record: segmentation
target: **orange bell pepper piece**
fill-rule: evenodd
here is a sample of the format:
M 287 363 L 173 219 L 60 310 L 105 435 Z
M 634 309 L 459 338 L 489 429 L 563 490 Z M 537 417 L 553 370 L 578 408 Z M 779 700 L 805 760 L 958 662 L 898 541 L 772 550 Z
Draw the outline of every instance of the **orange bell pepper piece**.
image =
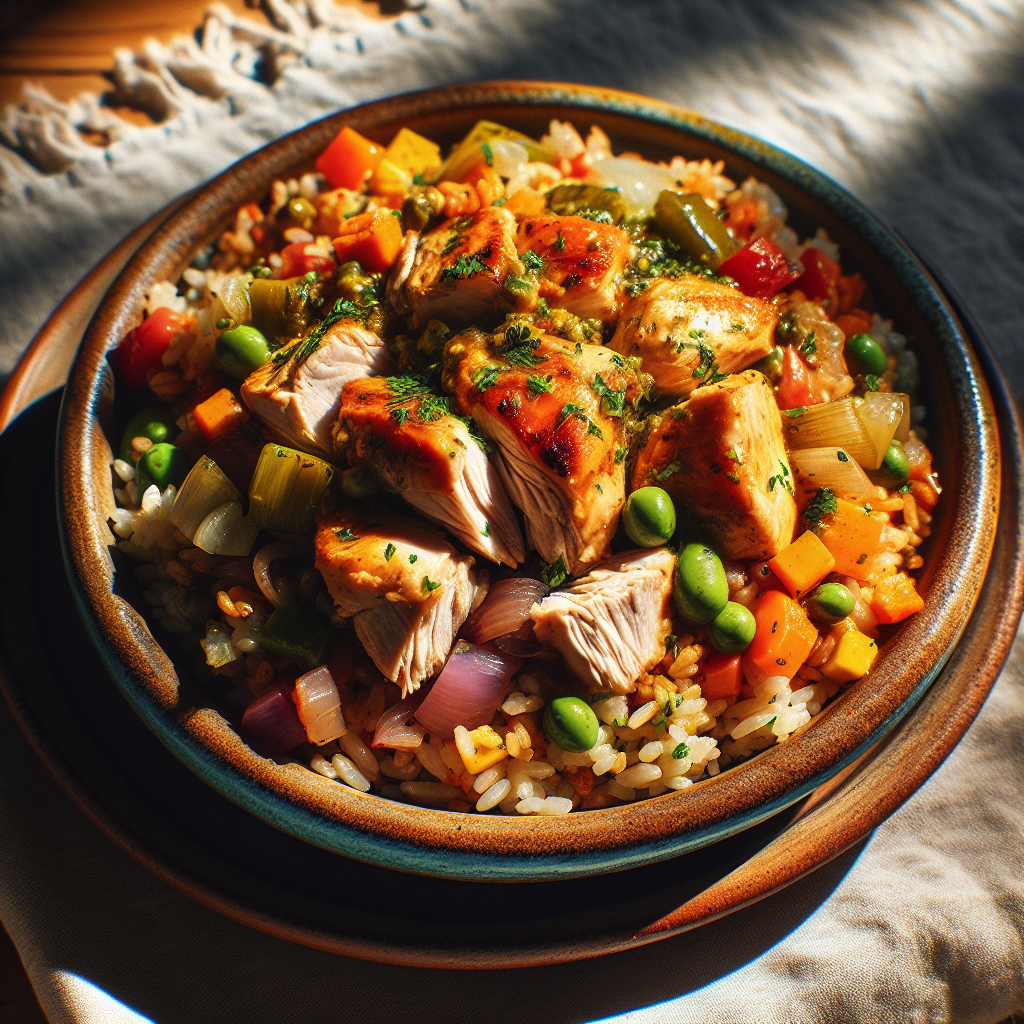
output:
M 381 272 L 388 270 L 396 260 L 402 245 L 403 233 L 398 219 L 388 210 L 380 209 L 352 217 L 340 225 L 341 234 L 332 241 L 339 263 L 357 260 L 366 271 Z
M 871 607 L 879 623 L 892 624 L 903 620 L 920 611 L 924 605 L 924 599 L 917 593 L 913 579 L 903 571 L 883 578 L 875 587 Z
M 332 188 L 345 188 L 358 191 L 383 158 L 385 149 L 356 132 L 346 125 L 315 162 L 316 170 L 325 175 Z
M 743 668 L 748 682 L 754 685 L 771 676 L 784 676 L 792 678 L 808 657 L 818 638 L 818 631 L 799 604 L 781 591 L 767 591 L 756 600 L 752 609 L 756 623 L 755 637 L 743 655 Z

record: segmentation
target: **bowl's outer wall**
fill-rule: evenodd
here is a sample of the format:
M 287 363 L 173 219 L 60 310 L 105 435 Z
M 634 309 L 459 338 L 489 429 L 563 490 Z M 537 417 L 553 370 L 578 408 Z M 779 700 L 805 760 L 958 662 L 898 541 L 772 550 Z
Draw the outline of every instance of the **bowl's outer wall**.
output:
M 148 240 L 114 285 L 94 318 L 73 370 L 62 412 L 57 484 L 62 537 L 73 589 L 94 642 L 120 689 L 153 731 L 184 763 L 227 797 L 287 832 L 336 852 L 402 870 L 462 879 L 533 880 L 590 874 L 633 866 L 685 852 L 748 827 L 795 801 L 858 757 L 909 710 L 945 663 L 977 599 L 993 543 L 999 496 L 999 447 L 991 401 L 979 369 L 954 315 L 910 252 L 847 192 L 788 154 L 680 109 L 614 90 L 526 83 L 484 83 L 395 97 L 326 118 L 248 157 L 217 178 Z M 455 142 L 480 118 L 498 120 L 539 136 L 553 117 L 607 130 L 617 150 L 636 149 L 651 157 L 721 158 L 736 181 L 752 173 L 779 191 L 802 235 L 821 225 L 842 247 L 844 269 L 861 271 L 882 308 L 911 339 L 922 366 L 922 392 L 929 406 L 928 428 L 945 488 L 924 573 L 926 608 L 894 633 L 872 675 L 856 684 L 812 721 L 800 737 L 685 792 L 565 819 L 459 814 L 414 807 L 355 792 L 297 766 L 279 766 L 255 754 L 208 703 L 210 698 L 178 673 L 137 612 L 118 596 L 104 517 L 95 512 L 109 507 L 109 447 L 102 428 L 113 438 L 112 382 L 104 354 L 140 319 L 144 292 L 155 280 L 176 280 L 198 247 L 216 238 L 232 221 L 238 205 L 264 197 L 273 181 L 309 164 L 345 123 L 383 143 L 403 124 L 443 143 Z

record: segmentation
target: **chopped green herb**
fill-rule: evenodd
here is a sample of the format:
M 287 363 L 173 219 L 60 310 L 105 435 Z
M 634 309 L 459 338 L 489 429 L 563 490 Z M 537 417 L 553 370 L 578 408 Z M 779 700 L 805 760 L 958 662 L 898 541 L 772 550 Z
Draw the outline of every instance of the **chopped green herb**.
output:
M 452 253 L 458 246 L 460 242 L 460 235 L 456 230 L 449 238 L 445 246 L 440 255 L 443 257 Z
M 399 426 L 403 425 L 408 415 L 408 410 L 404 408 L 395 408 L 390 410 L 390 415 L 392 419 L 396 420 Z
M 666 653 L 671 653 L 674 660 L 678 657 L 678 644 L 679 636 L 675 634 L 670 634 L 666 639 Z
M 576 342 L 574 350 L 575 355 L 577 358 L 582 356 L 582 343 Z
M 620 464 L 625 460 L 627 453 L 626 447 L 616 446 L 614 453 L 614 461 L 616 464 Z
M 520 259 L 527 271 L 534 271 L 538 272 L 544 269 L 544 260 L 532 250 L 528 250 L 520 255 Z
M 568 571 L 564 560 L 564 556 L 560 555 L 556 561 L 544 567 L 541 572 L 542 581 L 549 587 L 559 587 L 568 577 Z
M 690 754 L 690 748 L 686 743 L 682 742 L 675 747 L 672 753 L 672 757 L 675 759 L 680 760 L 686 757 Z
M 489 143 L 485 142 L 482 146 L 485 160 L 488 167 L 493 167 L 493 152 Z
M 804 357 L 815 354 L 817 350 L 815 339 L 815 333 L 813 330 L 808 333 L 799 347 L 800 352 Z
M 388 543 L 385 549 L 384 556 L 386 562 L 390 560 L 396 549 L 395 545 L 392 543 Z
M 808 525 L 812 528 L 816 527 L 826 515 L 833 515 L 839 510 L 835 493 L 829 487 L 822 487 L 817 489 L 813 497 L 803 512 L 803 516 Z
M 490 257 L 491 253 L 490 248 L 473 254 L 462 254 L 453 266 L 443 268 L 438 281 L 442 283 L 450 281 L 470 278 L 476 274 L 483 274 L 490 273 L 490 269 L 482 260 Z
M 601 410 L 607 415 L 613 417 L 621 417 L 623 413 L 626 393 L 625 389 L 613 390 L 606 384 L 599 372 L 595 377 L 592 386 L 594 391 L 601 399 Z
M 483 367 L 473 375 L 473 383 L 481 393 L 485 392 L 496 383 L 501 371 L 501 367 Z
M 603 494 L 603 489 L 600 484 L 595 483 L 594 487 L 598 492 L 599 493 Z
M 864 385 L 867 391 L 878 392 L 880 389 L 881 382 L 878 376 L 871 374 L 867 374 L 864 378 Z
M 432 582 L 428 576 L 424 576 L 422 582 L 422 589 L 424 593 L 430 593 L 437 589 L 441 586 L 440 582 Z
M 729 329 L 729 333 L 739 333 L 745 330 L 745 328 L 743 324 L 739 322 L 736 322 L 731 325 Z
M 418 555 L 414 554 L 410 554 L 408 560 L 410 564 L 414 564 L 418 559 Z
M 353 534 L 350 528 L 346 527 L 347 528 L 337 528 L 334 531 L 339 541 L 346 542 L 354 541 L 359 539 L 361 539 Z
M 530 376 L 527 380 L 527 386 L 531 395 L 535 396 L 550 392 L 555 388 L 551 376 L 544 377 L 536 376 Z
M 896 493 L 903 494 L 910 493 L 911 489 L 909 482 L 899 488 Z
M 216 323 L 216 329 L 221 330 L 227 329 L 232 322 L 230 318 L 225 317 L 220 319 Z
M 562 408 L 559 413 L 553 428 L 555 430 L 559 429 L 566 420 L 572 417 L 587 424 L 587 433 L 603 439 L 603 434 L 598 426 L 591 421 L 586 415 L 582 408 L 572 403 L 567 403 Z
M 559 230 L 557 234 L 557 238 L 555 244 L 554 242 L 554 247 L 557 251 L 561 252 L 565 250 L 565 241 L 561 231 Z
M 792 418 L 796 418 L 806 412 L 806 407 L 796 407 L 788 410 L 784 410 L 787 417 Z
M 522 296 L 530 294 L 534 290 L 534 285 L 526 278 L 511 273 L 507 275 L 503 285 L 504 290 L 514 295 L 518 295 Z
M 483 536 L 488 537 L 490 536 L 489 529 L 489 525 L 485 520 L 483 532 Z
M 680 471 L 682 467 L 680 463 L 676 462 L 672 462 L 656 475 L 656 480 L 659 482 L 663 482 L 676 473 Z
M 726 478 L 730 480 L 733 483 L 738 485 L 740 481 L 738 475 L 731 473 L 726 473 Z M 769 489 L 771 490 L 774 484 L 770 481 Z
M 848 456 L 843 450 L 839 449 L 837 451 L 837 458 L 839 462 L 847 463 L 850 461 Z

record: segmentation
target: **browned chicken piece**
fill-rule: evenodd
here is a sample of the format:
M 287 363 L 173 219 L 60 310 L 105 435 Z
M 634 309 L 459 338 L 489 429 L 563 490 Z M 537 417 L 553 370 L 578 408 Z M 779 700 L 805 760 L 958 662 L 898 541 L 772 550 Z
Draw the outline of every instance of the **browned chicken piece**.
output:
M 240 392 L 246 404 L 282 443 L 331 459 L 333 448 L 331 433 L 343 386 L 354 379 L 387 372 L 392 369 L 392 363 L 382 340 L 358 321 L 345 318 L 322 329 L 317 324 L 299 341 L 282 349 L 243 382 Z
M 402 289 L 393 289 L 393 303 L 401 304 L 400 293 L 413 311 L 415 325 L 420 326 L 435 318 L 454 328 L 466 326 L 480 320 L 492 318 L 503 301 L 503 285 L 509 273 L 523 274 L 523 267 L 517 256 L 515 244 L 515 217 L 502 208 L 486 207 L 473 214 L 447 221 L 420 237 L 411 269 Z
M 434 393 L 416 377 L 377 377 L 352 381 L 343 389 L 339 414 L 334 429 L 335 455 L 353 465 L 369 465 L 387 485 L 432 521 L 447 528 L 474 551 L 491 560 L 515 567 L 525 558 L 524 543 L 509 499 L 481 444 L 472 438 L 466 422 L 449 411 L 449 399 Z
M 635 377 L 618 355 L 599 345 L 573 344 L 534 331 L 525 323 L 513 323 L 494 336 L 472 329 L 454 337 L 445 347 L 445 388 L 453 393 L 460 412 L 473 418 L 482 432 L 496 447 L 496 464 L 509 497 L 524 511 L 528 543 L 550 564 L 562 557 L 569 573 L 576 575 L 607 552 L 624 500 L 622 417 L 626 392 Z
M 690 525 L 707 534 L 721 558 L 756 561 L 772 557 L 792 541 L 797 519 L 792 473 L 785 450 L 780 415 L 770 383 L 760 372 L 749 370 L 697 390 L 688 401 L 668 409 L 637 455 L 632 474 L 632 489 L 650 485 L 662 486 L 675 501 L 681 524 Z
M 714 373 L 730 374 L 745 369 L 770 352 L 773 346 L 777 311 L 773 303 L 745 295 L 736 289 L 695 275 L 685 275 L 675 280 L 657 280 L 627 303 L 609 347 L 625 355 L 641 356 L 643 370 L 653 376 L 657 392 L 666 397 L 681 398 L 690 394 Z
M 521 259 L 528 250 L 544 263 L 538 270 L 539 296 L 552 307 L 563 308 L 583 319 L 614 321 L 622 295 L 622 274 L 630 255 L 631 243 L 627 232 L 620 228 L 574 216 L 547 216 L 522 220 L 517 235 L 517 245 Z
M 315 539 L 315 565 L 321 572 L 340 615 L 353 618 L 358 639 L 383 675 L 400 685 L 405 697 L 442 668 L 457 632 L 475 604 L 486 594 L 486 574 L 475 569 L 473 557 L 459 555 L 437 531 L 405 517 L 375 509 L 331 514 L 320 519 Z
M 564 590 L 556 591 L 535 604 L 531 612 L 537 639 L 560 653 L 572 673 L 593 691 L 611 691 L 620 695 L 633 692 L 642 673 L 654 667 L 664 656 L 666 638 L 671 632 L 672 592 L 675 557 L 666 547 L 652 550 L 636 550 L 613 556 L 592 567 L 588 575 Z

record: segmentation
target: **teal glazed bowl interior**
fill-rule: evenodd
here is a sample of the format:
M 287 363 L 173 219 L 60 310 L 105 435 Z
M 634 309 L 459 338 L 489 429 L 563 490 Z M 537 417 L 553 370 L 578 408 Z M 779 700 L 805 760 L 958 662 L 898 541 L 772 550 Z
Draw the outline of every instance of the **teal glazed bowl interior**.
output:
M 318 121 L 242 160 L 199 191 L 144 244 L 108 292 L 78 352 L 64 399 L 57 461 L 59 516 L 66 564 L 82 617 L 116 685 L 146 724 L 182 762 L 224 796 L 286 833 L 345 856 L 403 871 L 463 880 L 538 881 L 623 870 L 691 851 L 749 827 L 802 798 L 860 756 L 898 723 L 934 680 L 954 647 L 980 593 L 994 539 L 999 499 L 999 449 L 993 408 L 981 371 L 953 312 L 923 267 L 897 237 L 837 184 L 785 152 L 675 106 L 619 91 L 571 85 L 500 82 L 447 87 L 371 103 Z M 639 151 L 650 159 L 722 159 L 733 181 L 756 175 L 779 193 L 801 238 L 822 225 L 842 249 L 844 270 L 863 274 L 884 316 L 891 317 L 918 355 L 929 438 L 944 489 L 924 552 L 924 610 L 890 632 L 874 670 L 843 693 L 789 741 L 694 787 L 619 807 L 551 818 L 466 814 L 422 808 L 355 791 L 296 765 L 279 765 L 254 753 L 176 657 L 157 642 L 143 618 L 122 595 L 133 593 L 134 581 L 111 553 L 107 514 L 112 505 L 110 463 L 117 397 L 105 355 L 140 320 L 144 293 L 156 280 L 177 280 L 195 252 L 232 223 L 237 206 L 264 198 L 273 181 L 309 164 L 345 124 L 384 144 L 404 125 L 447 146 L 459 140 L 481 117 L 503 123 L 538 137 L 553 118 L 605 129 L 616 151 Z

